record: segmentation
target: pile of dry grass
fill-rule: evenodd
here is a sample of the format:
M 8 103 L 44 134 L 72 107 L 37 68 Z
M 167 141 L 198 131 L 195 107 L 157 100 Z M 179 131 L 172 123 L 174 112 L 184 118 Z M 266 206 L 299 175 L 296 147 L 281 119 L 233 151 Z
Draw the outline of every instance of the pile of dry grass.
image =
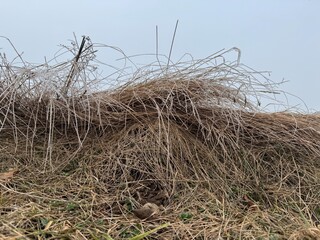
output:
M 273 93 L 272 84 L 260 82 L 238 62 L 228 63 L 222 59 L 229 51 L 221 52 L 202 60 L 166 66 L 159 64 L 158 71 L 153 65 L 141 69 L 130 77 L 126 77 L 126 83 L 100 92 L 92 86 L 90 62 L 94 56 L 92 44 L 84 39 L 80 46 L 75 45 L 75 58 L 63 64 L 32 66 L 22 61 L 22 66 L 15 67 L 2 55 L 0 79 L 0 186 L 0 239 L 107 239 L 111 236 L 116 239 L 131 237 L 166 223 L 170 225 L 149 236 L 148 239 L 289 239 L 319 239 L 320 231 L 320 117 L 316 115 L 285 112 L 269 113 L 262 111 L 258 106 L 262 97 Z M 133 209 L 141 207 L 147 201 L 163 207 L 157 215 L 142 221 L 133 215 Z

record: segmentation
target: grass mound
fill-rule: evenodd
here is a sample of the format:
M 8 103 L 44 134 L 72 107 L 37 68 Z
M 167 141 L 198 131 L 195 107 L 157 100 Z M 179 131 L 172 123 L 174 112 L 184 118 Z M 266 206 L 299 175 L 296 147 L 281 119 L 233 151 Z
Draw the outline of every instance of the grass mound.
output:
M 202 60 L 166 66 L 160 62 L 141 69 L 131 76 L 124 75 L 126 80 L 123 84 L 98 91 L 99 83 L 94 84 L 97 79 L 91 64 L 95 53 L 89 39 L 83 39 L 82 43 L 66 49 L 75 55 L 72 60 L 52 66 L 48 64 L 37 66 L 30 65 L 21 60 L 22 66 L 16 67 L 2 55 L 0 79 L 0 235 L 1 239 L 121 239 L 125 238 L 140 239 L 144 237 L 148 239 L 320 239 L 320 119 L 318 115 L 286 112 L 268 113 L 259 109 L 261 98 L 275 92 L 270 83 L 261 82 L 238 62 L 228 63 L 223 57 L 231 51 L 221 52 Z M 155 206 L 155 210 L 141 220 L 138 213 L 147 206 Z

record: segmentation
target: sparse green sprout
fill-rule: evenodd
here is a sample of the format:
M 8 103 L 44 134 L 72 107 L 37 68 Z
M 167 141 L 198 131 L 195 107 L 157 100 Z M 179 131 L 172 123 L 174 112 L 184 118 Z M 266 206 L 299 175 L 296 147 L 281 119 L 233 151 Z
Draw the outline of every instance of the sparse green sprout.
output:
M 74 211 L 78 209 L 79 207 L 79 205 L 78 204 L 73 202 L 69 202 L 66 207 L 66 210 L 69 211 Z
M 46 218 L 40 218 L 39 221 L 40 219 L 41 229 L 44 229 L 47 225 L 49 222 L 50 221 Z
M 189 212 L 182 212 L 179 216 L 179 218 L 183 221 L 185 221 L 190 220 L 193 216 L 193 214 Z
M 123 230 L 120 234 L 120 237 L 125 238 L 133 237 L 140 234 L 141 233 L 140 229 L 139 229 L 134 226 L 127 228 Z
M 125 202 L 126 207 L 129 212 L 132 212 L 133 208 L 133 203 L 128 199 L 126 199 Z

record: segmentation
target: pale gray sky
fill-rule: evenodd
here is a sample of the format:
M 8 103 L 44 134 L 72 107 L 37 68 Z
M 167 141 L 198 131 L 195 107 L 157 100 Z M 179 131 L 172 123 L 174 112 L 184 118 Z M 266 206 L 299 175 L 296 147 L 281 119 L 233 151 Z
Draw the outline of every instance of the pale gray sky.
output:
M 190 53 L 196 58 L 202 58 L 224 48 L 239 47 L 242 52 L 242 62 L 256 70 L 272 71 L 270 78 L 274 81 L 289 80 L 286 84 L 282 85 L 282 89 L 302 98 L 310 109 L 320 111 L 320 0 L 223 0 L 219 1 L 211 0 L 206 1 L 170 0 L 153 1 L 149 0 L 119 0 L 115 1 L 99 0 L 57 0 L 53 1 L 33 0 L 13 0 L 9 1 L 1 0 L 0 36 L 8 37 L 19 51 L 24 52 L 24 59 L 28 61 L 42 63 L 45 56 L 50 59 L 59 48 L 58 44 L 68 44 L 68 40 L 73 38 L 74 32 L 79 38 L 83 35 L 88 35 L 94 43 L 102 43 L 119 47 L 128 55 L 143 53 L 155 53 L 155 25 L 159 26 L 159 52 L 168 55 L 173 31 L 177 18 L 179 23 L 172 57 L 173 61 L 177 60 L 185 53 Z M 0 52 L 9 52 L 9 46 L 4 40 L 0 40 Z M 112 63 L 111 55 L 106 53 L 99 55 L 101 61 Z M 289 103 L 294 104 L 299 103 L 298 99 L 291 98 Z M 147 64 L 149 59 L 144 59 Z

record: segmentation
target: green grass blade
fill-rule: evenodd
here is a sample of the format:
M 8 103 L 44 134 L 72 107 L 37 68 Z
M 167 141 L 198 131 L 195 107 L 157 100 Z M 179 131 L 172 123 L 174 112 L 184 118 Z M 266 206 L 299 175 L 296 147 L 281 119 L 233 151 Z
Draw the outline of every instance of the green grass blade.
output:
M 159 226 L 156 228 L 144 233 L 138 235 L 134 237 L 130 238 L 130 240 L 140 240 L 156 232 L 161 229 L 165 228 L 169 226 L 169 223 L 165 223 L 167 224 L 163 224 Z

